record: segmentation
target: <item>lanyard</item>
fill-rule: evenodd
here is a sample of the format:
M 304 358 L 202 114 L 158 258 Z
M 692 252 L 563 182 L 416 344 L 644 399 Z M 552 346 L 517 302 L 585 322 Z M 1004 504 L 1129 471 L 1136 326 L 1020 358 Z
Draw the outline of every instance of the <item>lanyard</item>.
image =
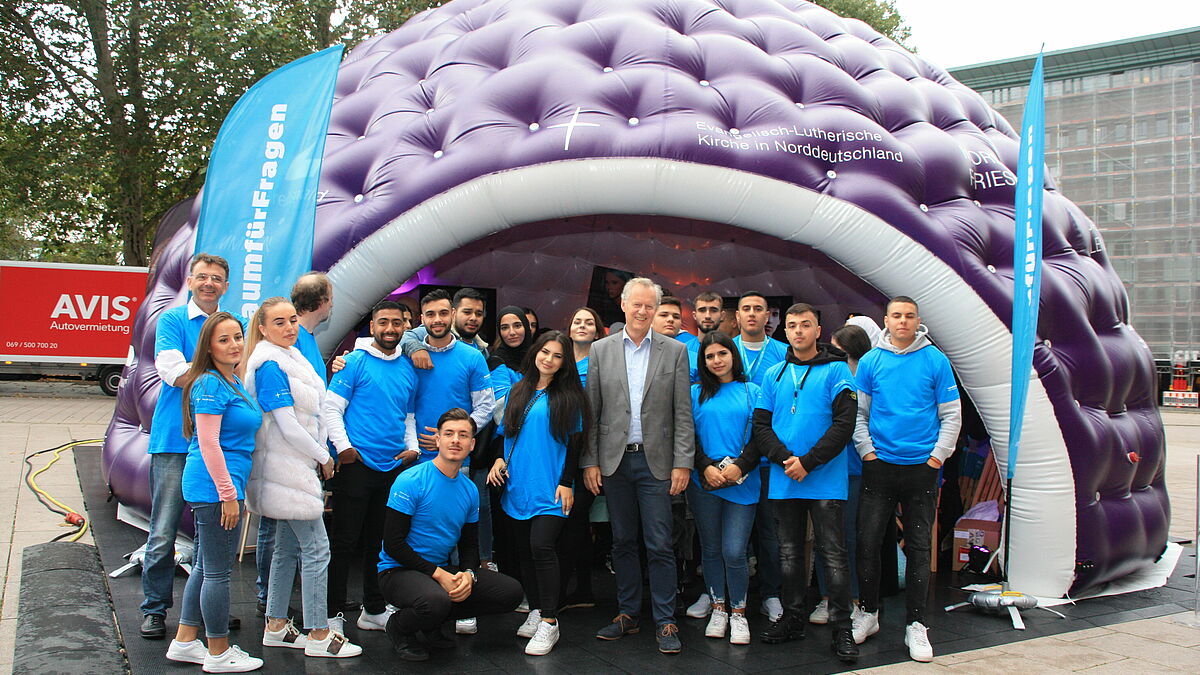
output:
M 789 364 L 789 370 L 791 373 L 794 386 L 793 391 L 793 399 L 791 407 L 791 413 L 792 415 L 796 414 L 796 409 L 798 397 L 798 392 L 802 389 L 807 378 L 811 370 L 812 366 L 811 364 L 806 368 L 802 377 L 797 377 L 795 370 L 791 369 L 791 364 Z
M 758 364 L 762 359 L 768 345 L 765 339 L 755 360 L 747 366 L 748 358 L 746 350 L 743 342 L 739 340 L 739 351 L 748 380 L 753 380 L 754 372 Z

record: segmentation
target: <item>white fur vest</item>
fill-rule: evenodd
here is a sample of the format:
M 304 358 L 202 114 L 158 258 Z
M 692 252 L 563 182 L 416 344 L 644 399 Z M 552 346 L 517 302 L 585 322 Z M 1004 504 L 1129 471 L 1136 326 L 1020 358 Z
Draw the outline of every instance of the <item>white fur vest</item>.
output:
M 319 478 L 317 461 L 309 448 L 299 449 L 287 443 L 270 412 L 264 415 L 262 425 L 257 433 L 252 469 L 246 491 L 249 510 L 264 516 L 284 520 L 312 520 L 322 516 L 324 508 L 323 492 Z M 294 347 L 286 349 L 263 339 L 257 344 L 247 363 L 245 380 L 248 391 L 257 396 L 255 377 L 257 369 L 268 361 L 274 361 L 287 377 L 297 419 L 302 427 L 324 448 L 326 441 L 326 433 L 320 421 L 320 413 L 325 394 L 325 383 L 298 349 Z

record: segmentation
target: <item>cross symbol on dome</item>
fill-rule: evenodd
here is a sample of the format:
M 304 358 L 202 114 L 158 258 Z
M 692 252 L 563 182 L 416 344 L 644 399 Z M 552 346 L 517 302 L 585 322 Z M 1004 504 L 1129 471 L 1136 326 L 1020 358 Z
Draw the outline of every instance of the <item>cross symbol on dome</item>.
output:
M 547 128 L 554 128 L 565 127 L 567 130 L 564 146 L 564 151 L 568 151 L 573 132 L 576 127 L 598 127 L 599 125 L 595 123 L 587 123 L 579 122 L 578 119 L 581 111 L 581 107 L 577 107 L 569 123 L 557 124 L 548 126 Z

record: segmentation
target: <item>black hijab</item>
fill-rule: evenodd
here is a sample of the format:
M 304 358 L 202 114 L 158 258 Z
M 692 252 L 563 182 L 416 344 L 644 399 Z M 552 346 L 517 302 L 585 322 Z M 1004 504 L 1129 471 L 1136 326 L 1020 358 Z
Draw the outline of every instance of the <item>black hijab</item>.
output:
M 531 333 L 531 329 L 523 309 L 516 306 L 506 306 L 499 313 L 497 317 L 497 331 L 496 346 L 490 350 L 488 361 L 489 370 L 494 370 L 501 365 L 506 365 L 515 372 L 520 373 L 523 360 L 534 337 Z M 516 315 L 524 326 L 525 335 L 521 344 L 514 348 L 508 346 L 500 335 L 499 326 L 503 321 L 504 317 L 510 314 Z

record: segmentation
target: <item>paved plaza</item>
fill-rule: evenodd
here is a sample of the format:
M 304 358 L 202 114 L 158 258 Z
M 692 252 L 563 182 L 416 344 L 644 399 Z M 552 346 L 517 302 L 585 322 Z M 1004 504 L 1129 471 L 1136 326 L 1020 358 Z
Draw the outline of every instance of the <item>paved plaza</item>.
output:
M 94 384 L 1 381 L 0 386 L 0 474 L 10 487 L 0 491 L 0 578 L 4 579 L 0 608 L 0 672 L 11 672 L 18 607 L 21 553 L 26 546 L 47 541 L 70 530 L 57 515 L 46 510 L 23 483 L 24 459 L 35 452 L 73 441 L 102 438 L 114 407 L 114 399 L 103 395 Z M 965 673 L 1024 672 L 1048 673 L 1069 672 L 1103 673 L 1200 672 L 1200 630 L 1183 624 L 1190 613 L 1119 623 L 936 657 L 934 664 L 899 663 L 869 672 L 940 672 L 946 670 Z M 1168 443 L 1167 481 L 1170 491 L 1173 516 L 1170 534 L 1173 541 L 1191 541 L 1195 534 L 1196 461 L 1200 453 L 1200 413 L 1164 411 Z M 74 509 L 83 510 L 83 499 L 73 454 L 69 451 L 37 480 L 44 490 Z M 52 456 L 47 453 L 33 459 L 35 469 L 44 466 Z M 93 544 L 89 531 L 79 541 Z

